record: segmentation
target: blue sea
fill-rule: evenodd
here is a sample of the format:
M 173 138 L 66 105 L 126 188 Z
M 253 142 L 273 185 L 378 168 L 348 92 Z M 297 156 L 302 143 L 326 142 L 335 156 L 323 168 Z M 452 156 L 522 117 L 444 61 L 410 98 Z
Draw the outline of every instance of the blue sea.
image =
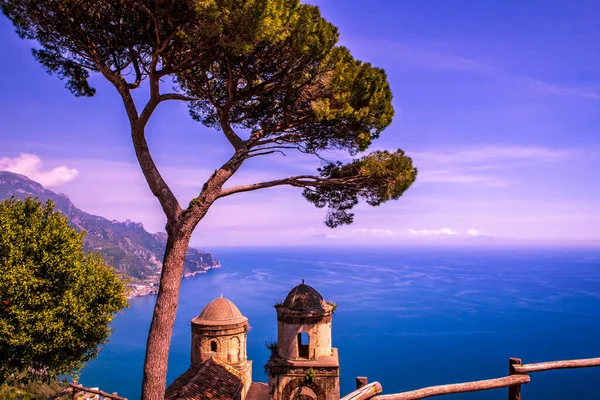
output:
M 421 248 L 417 249 L 361 248 L 312 249 L 289 248 L 220 248 L 210 250 L 222 262 L 222 268 L 183 281 L 169 360 L 168 383 L 188 368 L 190 353 L 190 321 L 211 300 L 221 295 L 233 301 L 249 319 L 248 354 L 253 361 L 253 380 L 266 382 L 263 367 L 269 354 L 264 341 L 277 338 L 274 303 L 284 299 L 289 290 L 304 279 L 328 300 L 339 303 L 333 319 L 333 345 L 339 349 L 341 365 L 341 388 L 343 396 L 354 389 L 356 375 L 381 382 L 385 393 L 407 391 L 429 386 L 506 376 L 509 356 L 522 358 L 524 363 L 565 359 L 600 357 L 600 250 L 545 248 L 531 249 Z M 89 363 L 82 372 L 79 382 L 134 399 L 139 398 L 146 339 L 155 296 L 131 299 L 131 306 L 113 321 L 114 333 L 98 358 Z M 563 399 L 600 400 L 600 371 L 599 367 L 532 373 L 532 382 L 522 388 L 524 400 Z M 507 388 L 492 391 L 445 396 L 449 399 L 506 399 Z

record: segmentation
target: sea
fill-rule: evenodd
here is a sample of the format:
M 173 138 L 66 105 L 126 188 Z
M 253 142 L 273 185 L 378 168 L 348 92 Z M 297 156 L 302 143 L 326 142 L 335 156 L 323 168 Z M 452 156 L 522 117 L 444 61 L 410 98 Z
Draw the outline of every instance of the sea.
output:
M 277 338 L 275 303 L 282 301 L 290 290 L 304 279 L 328 300 L 339 304 L 333 316 L 333 346 L 339 349 L 341 369 L 341 394 L 345 395 L 355 389 L 355 376 L 365 376 L 381 383 L 385 394 L 414 390 L 430 386 L 507 376 L 509 357 L 517 357 L 528 363 L 556 360 L 600 357 L 600 249 L 570 248 L 320 248 L 231 248 L 209 249 L 220 261 L 223 267 L 183 281 L 169 359 L 168 384 L 188 368 L 190 363 L 190 322 L 208 302 L 221 295 L 233 301 L 249 320 L 247 356 L 253 361 L 253 381 L 267 381 L 263 368 L 270 353 L 264 342 Z M 146 339 L 156 296 L 133 298 L 128 308 L 114 319 L 112 337 L 100 354 L 82 370 L 80 383 L 134 399 L 139 399 Z M 600 367 L 532 373 L 531 382 L 522 388 L 523 400 L 561 399 L 600 400 Z M 490 391 L 443 396 L 451 400 L 507 399 L 507 388 Z

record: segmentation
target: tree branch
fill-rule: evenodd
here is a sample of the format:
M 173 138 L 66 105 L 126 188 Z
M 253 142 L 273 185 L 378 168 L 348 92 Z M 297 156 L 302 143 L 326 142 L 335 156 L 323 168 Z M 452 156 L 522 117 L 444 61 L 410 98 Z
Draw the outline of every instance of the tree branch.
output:
M 102 73 L 115 87 L 123 100 L 130 122 L 132 138 L 135 152 L 142 171 L 147 182 L 152 192 L 158 199 L 169 221 L 177 220 L 180 217 L 182 210 L 175 196 L 167 184 L 162 177 L 151 155 L 145 136 L 145 127 L 152 113 L 160 101 L 156 99 L 156 94 L 150 98 L 141 115 L 139 117 L 137 110 L 126 81 L 121 75 L 117 76 L 104 65 L 97 64 L 99 69 Z M 152 93 L 158 93 L 158 88 L 155 88 Z
M 296 146 L 274 145 L 276 146 L 270 146 L 251 148 L 253 149 L 248 150 L 248 154 L 252 153 L 253 152 L 261 152 L 261 151 L 277 149 L 277 150 L 286 149 L 302 150 L 297 146 Z
M 206 87 L 206 91 L 202 90 L 202 88 L 194 82 L 193 81 L 189 82 L 208 98 L 210 102 L 217 110 L 217 111 L 222 112 L 223 108 L 222 105 L 217 102 L 212 95 L 210 81 L 212 80 L 207 76 L 206 71 L 202 71 L 202 76 L 203 76 Z
M 132 127 L 132 139 L 136 155 L 142 171 L 152 192 L 158 199 L 169 222 L 178 220 L 182 212 L 182 210 L 177 199 L 163 178 L 155 164 L 150 152 L 145 136 L 144 131 L 145 126 L 139 120 L 137 124 Z
M 160 95 L 159 100 L 160 101 L 178 100 L 185 101 L 194 101 L 199 99 L 192 97 L 191 97 L 176 93 L 166 93 L 168 94 L 164 94 Z
M 155 14 L 142 2 L 137 2 L 138 5 L 141 6 L 144 10 L 154 22 L 154 32 L 155 36 L 156 44 L 160 46 L 161 44 L 159 26 L 159 24 Z
M 252 184 L 242 185 L 226 189 L 221 190 L 218 197 L 221 198 L 229 196 L 233 194 L 251 191 L 272 187 L 286 185 L 290 185 L 295 186 L 294 184 L 295 180 L 292 178 L 286 178 L 284 179 L 276 180 L 258 183 Z
M 215 171 L 203 186 L 198 196 L 191 201 L 189 207 L 184 211 L 183 222 L 183 226 L 193 229 L 198 222 L 202 219 L 210 207 L 219 197 L 222 187 L 241 166 L 244 161 L 244 150 L 239 150 L 219 169 Z
M 158 56 L 154 54 L 151 62 L 149 74 L 150 98 L 146 104 L 140 115 L 140 122 L 144 127 L 161 100 L 160 89 L 160 78 L 156 72 L 156 67 L 158 60 Z
M 340 186 L 359 185 L 365 179 L 362 177 L 333 178 L 326 178 L 310 175 L 299 175 L 287 178 L 252 184 L 242 185 L 226 189 L 222 189 L 219 194 L 218 198 L 229 196 L 233 194 L 257 190 L 272 187 L 286 185 L 297 187 L 309 188 L 322 187 L 331 187 Z
M 132 128 L 137 121 L 139 117 L 136 105 L 127 86 L 129 85 L 122 76 L 116 74 L 109 68 L 105 65 L 97 62 L 96 67 L 108 81 L 114 85 L 122 99 Z
M 227 86 L 228 94 L 228 103 L 232 105 L 234 101 L 236 88 L 238 80 L 236 78 L 234 82 L 232 69 L 231 62 L 228 58 L 227 60 L 228 78 Z
M 167 66 L 161 66 L 162 68 L 158 71 L 157 72 L 160 77 L 172 74 L 176 72 L 182 71 L 182 69 L 185 69 L 184 65 L 189 63 L 193 60 L 192 56 L 188 56 L 181 61 L 176 65 L 175 66 L 171 65 Z M 181 53 L 183 54 L 189 53 L 192 51 L 188 49 L 189 50 L 187 50 Z
M 226 138 L 231 144 L 236 151 L 240 150 L 244 145 L 245 143 L 235 132 L 231 127 L 228 118 L 228 111 L 224 109 L 221 113 L 220 120 L 220 125 Z
M 259 156 L 272 154 L 275 153 L 279 153 L 284 156 L 286 156 L 286 155 L 283 151 L 279 150 L 269 150 L 271 151 L 266 151 L 252 154 L 245 156 L 245 159 L 248 159 Z
M 141 82 L 142 78 L 142 73 L 137 57 L 138 56 L 136 52 L 135 52 L 133 48 L 130 48 L 131 57 L 131 61 L 135 72 L 136 77 L 134 82 L 132 83 L 128 83 L 128 89 L 134 89 L 138 88 Z
M 318 186 L 323 179 L 316 176 L 308 175 L 300 175 L 287 178 L 252 184 L 243 185 L 221 190 L 218 197 L 220 198 L 228 196 L 233 194 L 257 190 L 277 186 L 288 185 L 297 187 L 314 186 Z
M 249 146 L 252 148 L 268 144 L 274 143 L 281 144 L 285 142 L 293 143 L 299 141 L 303 136 L 302 134 L 292 133 L 268 139 L 259 140 L 264 136 L 269 133 L 275 132 L 278 130 L 269 130 L 270 132 L 265 131 L 267 130 L 262 130 L 257 134 L 253 134 L 249 142 Z

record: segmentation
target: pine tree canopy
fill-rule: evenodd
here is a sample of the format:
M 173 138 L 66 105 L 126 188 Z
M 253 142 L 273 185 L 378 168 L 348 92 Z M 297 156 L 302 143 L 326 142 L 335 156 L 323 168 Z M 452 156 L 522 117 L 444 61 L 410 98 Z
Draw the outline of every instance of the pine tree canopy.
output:
M 392 94 L 385 71 L 355 59 L 346 48 L 338 45 L 338 30 L 320 15 L 318 7 L 302 4 L 297 0 L 95 0 L 0 0 L 4 14 L 11 19 L 22 37 L 36 40 L 40 47 L 33 50 L 35 58 L 49 71 L 66 80 L 68 89 L 78 96 L 92 96 L 95 92 L 89 81 L 90 73 L 100 73 L 114 85 L 124 98 L 132 124 L 146 121 L 161 101 L 180 100 L 188 102 L 191 116 L 202 124 L 222 131 L 236 151 L 235 160 L 224 168 L 233 174 L 242 162 L 252 157 L 295 150 L 321 157 L 332 150 L 343 150 L 353 156 L 365 151 L 393 119 Z M 351 209 L 361 197 L 373 206 L 398 197 L 415 181 L 417 171 L 402 150 L 363 155 L 347 163 L 325 162 L 318 175 L 297 177 L 226 190 L 216 198 L 243 191 L 278 185 L 290 185 L 305 188 L 304 197 L 319 207 L 329 207 L 326 222 L 331 227 L 352 222 Z M 136 89 L 149 78 L 151 98 L 139 114 L 134 104 L 124 93 Z M 161 81 L 167 78 L 175 84 L 169 93 L 160 93 Z
M 185 253 L 194 229 L 218 199 L 239 193 L 284 185 L 302 188 L 304 197 L 319 208 L 327 208 L 325 223 L 330 227 L 352 223 L 352 210 L 361 199 L 373 206 L 398 198 L 415 182 L 417 170 L 402 150 L 365 152 L 392 122 L 394 114 L 391 91 L 385 71 L 354 58 L 348 49 L 339 45 L 337 28 L 323 18 L 318 7 L 289 0 L 0 0 L 1 11 L 14 23 L 19 36 L 35 41 L 34 57 L 51 73 L 66 81 L 66 86 L 75 96 L 93 96 L 95 91 L 90 82 L 91 74 L 98 74 L 113 85 L 122 101 L 129 120 L 132 143 L 139 165 L 151 191 L 158 200 L 166 216 L 167 241 L 160 284 L 149 334 L 142 387 L 142 399 L 155 399 L 164 397 L 170 343 L 176 312 Z M 206 127 L 221 131 L 231 147 L 232 154 L 199 188 L 198 195 L 184 208 L 163 177 L 152 156 L 146 137 L 147 124 L 161 103 L 181 100 L 188 104 L 191 117 Z M 244 163 L 256 157 L 274 157 L 291 151 L 318 159 L 322 163 L 315 173 L 235 186 L 226 185 Z M 286 159 L 282 157 L 279 161 L 284 172 Z

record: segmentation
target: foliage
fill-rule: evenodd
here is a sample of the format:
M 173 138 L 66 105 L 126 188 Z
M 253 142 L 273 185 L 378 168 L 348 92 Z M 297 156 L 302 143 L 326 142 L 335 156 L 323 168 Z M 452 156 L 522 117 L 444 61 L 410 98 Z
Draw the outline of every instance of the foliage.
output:
M 316 372 L 313 368 L 309 368 L 309 369 L 305 374 L 304 379 L 304 383 L 308 384 L 312 384 L 314 381 L 316 377 Z
M 163 233 L 150 233 L 145 230 L 142 224 L 129 221 L 119 222 L 86 213 L 75 206 L 68 197 L 56 193 L 48 189 L 24 176 L 6 171 L 0 171 L 0 200 L 9 197 L 14 193 L 17 198 L 24 199 L 29 196 L 36 197 L 43 202 L 50 199 L 56 204 L 55 208 L 68 217 L 70 224 L 78 230 L 87 232 L 84 239 L 84 251 L 92 250 L 101 254 L 107 262 L 117 270 L 137 280 L 151 279 L 160 275 L 162 257 L 166 248 L 167 236 Z M 184 265 L 184 273 L 202 270 L 206 267 L 217 265 L 217 261 L 211 254 L 199 251 L 190 247 L 187 252 Z
M 0 399 L 7 400 L 32 400 L 47 399 L 60 393 L 67 389 L 68 385 L 67 383 L 54 380 L 47 382 L 32 380 L 26 382 L 14 381 L 11 379 L 0 386 Z
M 292 18 L 287 19 L 281 30 L 273 31 L 277 39 L 257 40 L 254 46 L 246 52 L 233 51 L 226 47 L 215 46 L 211 64 L 196 64 L 188 70 L 178 74 L 178 82 L 186 94 L 199 100 L 190 102 L 190 110 L 193 117 L 207 126 L 223 129 L 223 118 L 230 127 L 246 129 L 259 134 L 261 139 L 294 136 L 280 141 L 301 144 L 302 150 L 313 153 L 324 149 L 339 148 L 354 152 L 365 149 L 392 120 L 391 91 L 384 71 L 354 59 L 346 48 L 335 46 L 338 39 L 337 29 L 321 17 L 316 7 L 297 4 Z
M 336 302 L 330 301 L 326 303 L 331 307 L 331 309 L 332 312 L 333 314 L 338 307 L 338 304 Z
M 321 179 L 314 188 L 306 188 L 303 193 L 305 198 L 319 208 L 328 207 L 328 212 L 325 223 L 331 228 L 344 224 L 351 224 L 355 215 L 349 212 L 358 202 L 359 197 L 363 199 L 370 205 L 376 206 L 389 200 L 396 200 L 409 188 L 416 179 L 417 171 L 413 168 L 411 159 L 405 156 L 401 149 L 393 153 L 386 151 L 377 151 L 344 165 L 340 162 L 329 163 L 319 169 Z M 339 181 L 345 184 L 335 184 Z
M 284 302 L 282 301 L 276 301 L 273 305 L 274 308 L 277 308 L 283 306 Z
M 54 205 L 50 200 L 44 204 L 31 198 L 20 200 L 11 198 L 0 202 L 0 383 L 12 375 L 24 372 L 24 378 L 41 378 L 48 379 L 63 374 L 76 374 L 85 363 L 97 355 L 99 346 L 107 342 L 112 330 L 108 325 L 116 313 L 127 305 L 124 283 L 99 255 L 82 251 L 84 233 L 79 233 L 68 225 L 67 219 L 54 210 Z
M 345 150 L 352 154 L 365 150 L 391 122 L 394 112 L 391 104 L 392 94 L 384 71 L 354 59 L 346 48 L 335 46 L 338 39 L 337 29 L 322 18 L 317 8 L 306 5 L 298 5 L 295 18 L 289 20 L 278 36 L 278 40 L 258 41 L 252 50 L 245 53 L 215 46 L 213 63 L 197 65 L 177 75 L 179 87 L 191 98 L 198 99 L 190 102 L 190 110 L 192 117 L 207 126 L 228 131 L 237 128 L 253 132 L 246 142 L 248 157 L 292 149 L 316 155 L 336 149 Z M 400 197 L 416 179 L 417 171 L 402 150 L 394 152 L 378 151 L 345 165 L 340 162 L 329 162 L 320 169 L 318 177 L 295 177 L 277 182 L 305 188 L 304 197 L 318 207 L 327 207 L 326 224 L 331 227 L 351 223 L 354 215 L 347 211 L 357 204 L 360 197 L 373 206 Z M 229 132 L 230 139 L 234 145 L 239 141 Z
M 271 351 L 277 350 L 278 342 L 272 339 L 272 338 L 266 341 L 265 342 L 266 347 Z
M 151 191 L 157 197 L 166 216 L 168 237 L 161 280 L 148 341 L 142 398 L 157 398 L 163 394 L 166 381 L 168 349 L 176 313 L 181 267 L 192 232 L 216 200 L 230 195 L 282 185 L 304 188 L 304 198 L 318 207 L 327 207 L 326 224 L 331 227 L 352 223 L 353 215 L 350 211 L 361 199 L 374 206 L 399 198 L 413 183 L 418 173 L 411 160 L 400 150 L 394 152 L 380 151 L 364 155 L 347 163 L 324 160 L 324 156 L 344 151 L 353 157 L 369 147 L 391 123 L 394 114 L 391 90 L 384 70 L 353 58 L 348 49 L 338 45 L 338 29 L 321 17 L 318 7 L 301 3 L 297 0 L 84 0 L 0 0 L 2 11 L 14 24 L 19 35 L 38 43 L 33 55 L 48 71 L 67 81 L 66 87 L 77 96 L 93 96 L 96 90 L 90 86 L 90 74 L 99 73 L 114 86 L 122 100 L 130 123 L 130 132 L 137 159 Z M 186 101 L 193 118 L 206 126 L 221 130 L 233 149 L 231 157 L 212 174 L 185 210 L 160 173 L 151 155 L 145 135 L 146 126 L 157 107 L 165 101 Z M 225 184 L 249 159 L 296 150 L 317 157 L 325 162 L 317 173 L 230 187 Z M 132 91 L 142 87 L 142 83 L 148 84 L 135 99 Z M 175 84 L 169 92 L 163 93 L 164 82 Z
M 266 0 L 244 1 L 218 0 L 182 0 L 157 3 L 148 0 L 86 1 L 55 0 L 42 2 L 31 0 L 0 0 L 3 12 L 11 19 L 22 37 L 37 40 L 41 48 L 34 50 L 35 56 L 48 70 L 67 80 L 67 87 L 77 95 L 91 96 L 96 92 L 89 84 L 89 74 L 100 72 L 117 87 L 127 104 L 130 99 L 125 92 L 139 87 L 141 82 L 148 77 L 156 86 L 162 77 L 169 75 L 176 81 L 175 92 L 149 101 L 142 114 L 128 110 L 132 123 L 154 109 L 161 100 L 188 100 L 191 116 L 203 124 L 223 131 L 236 150 L 236 162 L 224 166 L 226 181 L 237 170 L 243 161 L 256 156 L 291 150 L 317 155 L 337 149 L 346 151 L 353 155 L 367 148 L 391 122 L 394 114 L 391 90 L 384 71 L 352 57 L 348 49 L 338 45 L 338 29 L 322 18 L 318 8 L 295 0 Z M 414 182 L 417 172 L 410 159 L 400 150 L 394 152 L 375 152 L 348 163 L 329 162 L 319 170 L 320 176 L 309 179 L 288 179 L 275 183 L 305 188 L 304 197 L 318 207 L 327 207 L 326 225 L 333 227 L 353 222 L 353 214 L 349 212 L 361 199 L 374 206 L 398 198 Z M 210 200 L 237 192 L 276 186 L 271 181 L 251 187 L 233 188 Z M 199 195 L 190 202 L 189 209 L 202 208 L 206 196 Z M 241 139 L 241 132 L 250 132 L 248 139 Z
M 235 52 L 246 52 L 256 40 L 277 38 L 271 32 L 280 30 L 296 0 L 256 1 L 206 0 L 168 0 L 160 2 L 149 0 L 92 1 L 52 0 L 41 2 L 34 0 L 1 0 L 2 12 L 15 24 L 18 34 L 23 38 L 36 40 L 42 48 L 34 49 L 34 56 L 48 71 L 67 81 L 66 87 L 77 96 L 93 96 L 97 92 L 89 83 L 90 72 L 112 73 L 121 76 L 134 76 L 130 88 L 135 89 L 158 68 L 166 75 L 187 67 L 194 62 L 205 63 L 211 59 L 211 48 L 218 44 Z

